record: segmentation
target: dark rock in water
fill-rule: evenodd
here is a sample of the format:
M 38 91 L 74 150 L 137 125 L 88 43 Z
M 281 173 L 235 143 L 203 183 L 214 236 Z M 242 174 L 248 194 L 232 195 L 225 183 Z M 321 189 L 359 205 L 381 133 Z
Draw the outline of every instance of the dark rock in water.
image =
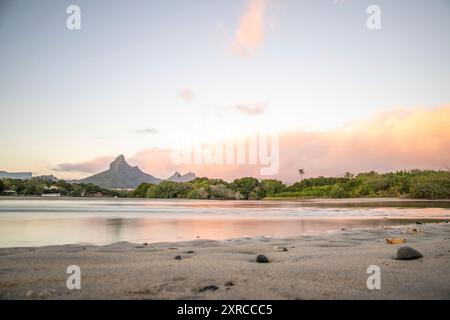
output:
M 420 225 L 424 224 L 420 221 L 416 221 L 415 224 Z
M 209 285 L 204 287 L 203 287 L 198 290 L 200 292 L 211 291 L 215 291 L 219 289 L 217 286 L 213 285 Z
M 195 252 L 191 250 L 190 250 L 185 252 L 189 254 L 191 254 Z
M 256 259 L 256 262 L 261 263 L 269 263 L 269 259 L 264 255 L 258 255 Z
M 398 249 L 396 259 L 399 260 L 410 260 L 422 258 L 423 256 L 421 253 L 414 249 L 410 247 L 405 246 Z
M 230 287 L 230 286 L 234 286 L 235 285 L 233 281 L 227 281 L 225 284 L 225 286 Z
M 289 250 L 285 247 L 279 247 L 278 246 L 277 251 L 282 252 L 286 252 Z
M 177 257 L 176 255 L 174 259 L 177 260 L 181 260 L 181 256 L 179 255 L 177 255 Z

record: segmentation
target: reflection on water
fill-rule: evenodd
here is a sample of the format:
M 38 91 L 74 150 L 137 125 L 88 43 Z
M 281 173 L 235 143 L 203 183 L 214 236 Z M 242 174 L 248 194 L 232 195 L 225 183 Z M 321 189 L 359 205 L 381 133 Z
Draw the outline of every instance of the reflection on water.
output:
M 446 220 L 450 218 L 450 210 L 441 205 L 435 208 L 421 208 L 424 204 L 399 203 L 396 207 L 389 207 L 384 203 L 380 203 L 381 207 L 352 204 L 348 205 L 328 203 L 311 203 L 288 201 L 196 201 L 174 200 L 145 200 L 112 199 L 108 200 L 0 200 L 0 247 L 23 246 L 34 246 L 75 243 L 106 244 L 121 241 L 137 242 L 135 243 L 191 240 L 196 238 L 221 240 L 229 238 L 262 236 L 277 237 L 289 237 L 304 234 L 319 233 L 347 228 L 379 227 L 409 223 L 413 220 Z

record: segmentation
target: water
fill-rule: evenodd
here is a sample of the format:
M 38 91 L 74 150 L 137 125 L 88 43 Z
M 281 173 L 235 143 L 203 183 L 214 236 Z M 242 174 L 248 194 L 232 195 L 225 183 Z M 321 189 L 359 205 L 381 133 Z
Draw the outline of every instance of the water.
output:
M 20 199 L 15 200 L 0 200 L 0 247 L 34 246 L 81 243 L 100 245 L 121 241 L 140 243 L 167 242 L 198 239 L 196 238 L 220 240 L 232 238 L 264 236 L 277 238 L 320 233 L 347 228 L 355 228 L 378 227 L 403 224 L 418 220 L 430 221 L 450 219 L 449 202 L 437 203 L 404 202 L 394 203 L 353 203 L 339 204 L 286 201 L 218 201 L 109 199 L 105 200 L 83 199 L 76 200 L 58 199 Z

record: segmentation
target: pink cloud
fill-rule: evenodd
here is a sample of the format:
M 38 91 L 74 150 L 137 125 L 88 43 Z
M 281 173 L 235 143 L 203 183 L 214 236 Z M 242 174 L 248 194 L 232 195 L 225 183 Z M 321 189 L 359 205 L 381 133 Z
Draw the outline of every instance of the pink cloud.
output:
M 157 177 L 161 178 L 167 177 L 171 175 L 176 171 L 181 169 L 174 164 L 171 159 L 171 149 L 152 148 L 148 148 L 140 151 L 129 159 L 130 164 L 138 165 L 143 171 L 151 174 Z
M 182 88 L 178 93 L 179 97 L 184 101 L 188 103 L 192 101 L 193 101 L 194 97 L 194 93 L 191 89 L 187 88 Z
M 240 19 L 238 27 L 235 33 L 234 40 L 231 47 L 232 51 L 242 57 L 247 57 L 255 53 L 256 50 L 261 46 L 265 36 L 265 17 L 270 1 L 268 0 L 247 0 L 247 4 L 243 13 Z
M 450 165 L 450 114 L 450 105 L 431 110 L 418 108 L 410 111 L 400 110 L 394 110 L 376 115 L 369 119 L 352 123 L 337 129 L 324 132 L 307 132 L 299 130 L 284 133 L 280 135 L 280 164 L 278 173 L 271 177 L 260 176 L 260 165 L 229 165 L 225 164 L 203 165 L 195 164 L 176 166 L 171 162 L 170 150 L 148 150 L 135 157 L 136 161 L 148 172 L 155 175 L 166 175 L 176 170 L 185 172 L 193 171 L 199 176 L 222 178 L 228 180 L 244 176 L 253 176 L 261 178 L 276 178 L 288 182 L 298 181 L 298 168 L 304 168 L 307 176 L 341 176 L 348 171 L 354 173 L 369 171 L 373 170 L 381 172 L 418 168 L 443 169 Z
M 308 176 L 326 175 L 342 175 L 346 170 L 354 173 L 373 170 L 384 172 L 396 170 L 420 168 L 443 169 L 450 164 L 450 146 L 450 105 L 432 110 L 428 110 L 419 108 L 408 111 L 399 109 L 378 114 L 367 120 L 352 123 L 348 125 L 331 131 L 320 133 L 308 133 L 300 131 L 291 132 L 282 136 L 280 143 L 280 178 L 291 181 L 296 177 L 293 172 L 297 167 L 305 169 Z
M 450 164 L 450 105 L 430 110 L 422 108 L 410 110 L 397 109 L 375 115 L 367 120 L 357 121 L 333 130 L 322 132 L 307 132 L 299 130 L 284 133 L 280 135 L 280 162 L 278 174 L 271 176 L 260 176 L 260 165 L 215 164 L 213 165 L 197 164 L 174 165 L 171 158 L 171 150 L 155 148 L 143 150 L 128 159 L 130 164 L 137 165 L 144 171 L 157 177 L 165 178 L 177 171 L 184 172 L 193 171 L 199 176 L 229 180 L 245 176 L 252 176 L 262 178 L 276 178 L 290 183 L 299 180 L 298 169 L 305 168 L 305 177 L 320 176 L 341 176 L 346 172 L 359 173 L 373 170 L 381 172 L 418 168 L 429 169 L 446 169 Z M 56 171 L 99 172 L 106 169 L 114 157 L 101 157 L 83 162 L 58 164 Z

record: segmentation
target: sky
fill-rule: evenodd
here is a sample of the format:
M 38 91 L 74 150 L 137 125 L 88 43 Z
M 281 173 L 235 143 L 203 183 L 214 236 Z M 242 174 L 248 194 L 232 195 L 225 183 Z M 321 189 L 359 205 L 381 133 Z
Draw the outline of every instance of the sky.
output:
M 290 182 L 298 179 L 297 168 L 305 168 L 305 176 L 333 175 L 370 170 L 384 171 L 417 168 L 446 169 L 450 164 L 450 0 L 419 1 L 409 0 L 386 1 L 378 0 L 220 0 L 114 1 L 0 0 L 0 170 L 53 174 L 60 178 L 72 179 L 84 177 L 107 168 L 110 161 L 122 153 L 128 161 L 155 176 L 164 178 L 176 170 L 183 172 L 191 170 L 200 175 L 230 179 L 246 175 L 260 175 L 253 165 L 199 165 L 175 164 L 169 155 L 172 150 L 198 139 L 206 143 L 215 143 L 256 133 L 276 134 L 280 137 L 279 170 L 272 176 Z M 74 4 L 80 8 L 80 30 L 70 30 L 66 27 L 67 7 Z M 380 7 L 381 29 L 372 30 L 367 27 L 367 9 L 371 4 Z

